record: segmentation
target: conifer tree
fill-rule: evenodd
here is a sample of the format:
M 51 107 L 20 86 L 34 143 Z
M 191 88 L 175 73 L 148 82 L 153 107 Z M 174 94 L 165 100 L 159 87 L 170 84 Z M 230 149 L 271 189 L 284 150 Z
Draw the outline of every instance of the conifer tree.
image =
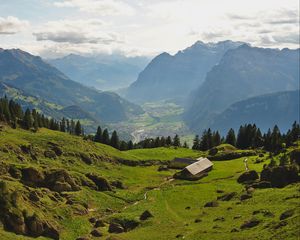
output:
M 76 123 L 74 131 L 75 135 L 80 136 L 82 133 L 82 129 L 79 119 Z
M 110 137 L 107 129 L 106 128 L 103 132 L 102 138 L 102 142 L 103 144 L 107 144 L 107 146 L 110 142 Z
M 226 138 L 225 143 L 230 144 L 233 146 L 236 146 L 236 138 L 234 130 L 231 128 L 228 132 Z
M 130 140 L 128 143 L 128 148 L 127 146 L 128 150 L 132 150 L 134 147 L 133 142 Z
M 193 141 L 193 144 L 192 149 L 195 150 L 200 150 L 200 144 L 199 135 L 196 135 Z
M 181 145 L 179 136 L 176 134 L 174 137 L 173 142 L 173 146 L 178 147 L 182 146 Z
M 97 142 L 101 143 L 102 141 L 102 130 L 100 126 L 98 126 L 97 131 L 94 138 L 94 141 Z
M 28 130 L 28 129 L 32 128 L 33 124 L 33 121 L 31 113 L 29 109 L 26 109 L 23 120 L 23 124 L 24 128 Z
M 117 149 L 119 149 L 120 145 L 119 138 L 116 131 L 113 131 L 111 138 L 110 143 L 111 146 Z

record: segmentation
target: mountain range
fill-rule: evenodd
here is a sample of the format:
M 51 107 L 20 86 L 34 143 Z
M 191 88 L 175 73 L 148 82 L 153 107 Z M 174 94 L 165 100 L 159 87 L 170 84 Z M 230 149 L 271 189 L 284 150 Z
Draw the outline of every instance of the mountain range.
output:
M 0 81 L 2 88 L 2 94 L 6 94 L 7 89 L 21 91 L 24 96 L 33 96 L 41 102 L 47 102 L 46 106 L 58 106 L 57 109 L 64 109 L 65 107 L 76 106 L 92 118 L 102 122 L 116 122 L 126 120 L 131 116 L 143 113 L 143 111 L 140 107 L 125 100 L 115 93 L 100 91 L 80 84 L 72 80 L 54 67 L 43 61 L 40 57 L 34 56 L 28 53 L 18 49 L 6 50 L 0 48 Z
M 295 50 L 285 49 L 267 49 L 254 47 L 244 44 L 237 48 L 227 51 L 222 58 L 220 62 L 209 71 L 203 84 L 194 92 L 185 115 L 185 119 L 188 125 L 195 131 L 200 131 L 205 128 L 210 127 L 215 118 L 218 118 L 218 114 L 224 111 L 234 103 L 248 98 L 275 92 L 293 90 L 299 89 L 299 49 Z M 231 117 L 231 122 L 236 120 L 239 116 Z M 297 119 L 285 119 L 290 122 Z M 260 98 L 258 100 L 262 100 L 265 98 Z
M 64 57 L 55 59 L 49 59 L 46 61 L 58 69 L 71 79 L 84 85 L 94 87 L 101 90 L 116 90 L 127 87 L 133 82 L 135 81 L 140 71 L 142 71 L 149 61 L 149 57 L 128 57 L 118 54 L 113 54 L 109 55 L 105 54 L 101 54 L 94 56 L 84 56 L 73 54 L 71 54 Z
M 226 51 L 235 48 L 243 44 L 240 42 L 225 41 L 216 43 L 205 43 L 198 41 L 190 47 L 173 55 L 167 53 L 163 53 L 154 58 L 140 74 L 135 82 L 131 84 L 126 93 L 127 100 L 141 102 L 156 101 L 166 99 L 171 99 L 182 102 L 186 99 L 190 92 L 199 86 L 205 79 L 206 74 L 214 65 L 218 63 Z

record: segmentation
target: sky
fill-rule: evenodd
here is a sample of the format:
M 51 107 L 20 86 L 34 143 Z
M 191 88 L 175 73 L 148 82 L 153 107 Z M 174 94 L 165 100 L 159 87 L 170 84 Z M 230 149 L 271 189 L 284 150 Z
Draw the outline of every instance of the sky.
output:
M 46 58 L 60 57 L 72 53 L 85 55 L 105 53 L 112 54 L 116 53 L 128 56 L 151 56 L 163 52 L 174 53 L 191 45 L 198 40 L 205 42 L 215 42 L 225 40 L 241 41 L 249 43 L 254 46 L 276 48 L 299 48 L 299 0 L 177 0 L 0 0 L 0 48 L 18 48 Z

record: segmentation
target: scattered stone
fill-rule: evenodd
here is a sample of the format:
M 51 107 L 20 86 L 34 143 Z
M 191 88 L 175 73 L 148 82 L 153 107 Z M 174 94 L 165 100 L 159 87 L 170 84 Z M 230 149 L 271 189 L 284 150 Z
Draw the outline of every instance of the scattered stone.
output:
M 93 231 L 92 229 L 91 235 L 95 237 L 100 237 L 104 235 L 99 231 L 95 229 Z
M 208 202 L 203 206 L 206 207 L 218 207 L 219 205 L 220 204 L 216 201 L 210 201 L 212 202 Z
M 288 210 L 284 212 L 280 215 L 280 220 L 283 220 L 293 216 L 295 212 L 292 208 L 291 210 Z
M 230 192 L 232 193 L 228 193 L 224 195 L 218 197 L 217 200 L 226 201 L 228 201 L 235 197 L 237 194 L 236 192 Z
M 198 223 L 202 222 L 202 219 L 196 218 L 198 219 L 194 219 L 196 220 L 193 222 Z
M 232 207 L 228 207 L 227 210 L 232 210 L 233 208 Z
M 93 161 L 88 155 L 84 153 L 80 153 L 80 157 L 82 161 L 89 165 L 90 165 L 94 162 Z
M 56 159 L 56 155 L 54 151 L 50 150 L 46 150 L 45 152 L 44 150 L 44 156 L 48 158 L 55 159 Z
M 219 221 L 225 221 L 225 218 L 223 217 L 219 217 L 213 220 L 214 222 Z
M 240 231 L 236 228 L 233 228 L 231 231 L 231 233 L 238 232 Z
M 94 217 L 90 218 L 89 217 L 89 221 L 90 223 L 94 223 L 98 220 Z
M 254 181 L 258 179 L 259 179 L 259 175 L 258 174 L 255 170 L 251 170 L 251 171 L 246 172 L 239 176 L 238 181 L 237 179 L 238 183 L 254 182 L 252 181 Z
M 188 206 L 184 209 L 189 210 L 192 208 L 189 206 Z
M 154 216 L 147 210 L 145 211 L 141 214 L 140 219 L 141 220 L 143 221 L 148 219 Z
M 252 198 L 252 195 L 250 194 L 242 194 L 240 198 L 241 202 L 242 201 Z
M 119 189 L 126 189 L 126 188 L 122 182 L 118 180 L 114 180 L 116 181 L 112 181 L 111 184 L 113 186 Z
M 104 178 L 92 173 L 89 173 L 85 175 L 87 176 L 87 177 L 93 181 L 96 185 L 99 191 L 112 191 L 112 189 L 108 181 Z
M 279 229 L 289 224 L 285 221 L 281 221 L 275 225 L 274 226 L 273 228 L 275 229 Z
M 75 240 L 91 240 L 87 237 L 80 237 Z
M 253 215 L 262 214 L 263 214 L 264 217 L 274 217 L 274 214 L 268 210 L 260 209 L 262 210 L 257 210 L 253 211 Z
M 248 187 L 250 188 L 247 188 L 247 192 L 248 194 L 252 194 L 255 190 L 256 189 L 252 187 Z
M 29 195 L 29 199 L 32 201 L 37 202 L 40 200 L 40 197 L 37 191 L 31 191 Z
M 180 234 L 176 235 L 176 238 L 184 238 L 184 235 Z
M 214 224 L 213 229 L 220 229 L 221 227 L 217 225 L 215 225 Z
M 17 168 L 13 166 L 10 166 L 9 171 L 8 171 L 11 176 L 16 179 L 20 179 L 22 178 L 22 174 L 21 170 L 20 170 Z
M 96 228 L 101 227 L 105 227 L 105 223 L 101 220 L 97 220 L 95 223 L 94 227 Z
M 238 215 L 234 216 L 234 219 L 238 219 L 242 217 L 241 215 Z
M 110 222 L 109 229 L 109 233 L 120 233 L 124 232 L 124 229 L 120 224 L 112 222 L 111 224 Z
M 254 227 L 258 225 L 259 225 L 260 222 L 261 221 L 255 218 L 252 219 L 245 222 L 241 225 L 241 229 L 253 228 Z
M 224 191 L 222 190 L 216 190 L 217 193 L 224 193 Z
M 169 169 L 167 165 L 161 165 L 160 167 L 159 165 L 158 171 L 168 171 Z

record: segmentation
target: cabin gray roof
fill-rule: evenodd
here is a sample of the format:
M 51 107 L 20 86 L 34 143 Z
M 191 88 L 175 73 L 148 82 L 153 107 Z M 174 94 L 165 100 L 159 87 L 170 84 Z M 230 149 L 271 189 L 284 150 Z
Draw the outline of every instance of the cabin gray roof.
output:
M 197 159 L 197 162 L 191 164 L 184 168 L 188 171 L 193 175 L 195 175 L 204 171 L 213 166 L 213 164 L 209 159 L 200 157 L 200 158 Z

